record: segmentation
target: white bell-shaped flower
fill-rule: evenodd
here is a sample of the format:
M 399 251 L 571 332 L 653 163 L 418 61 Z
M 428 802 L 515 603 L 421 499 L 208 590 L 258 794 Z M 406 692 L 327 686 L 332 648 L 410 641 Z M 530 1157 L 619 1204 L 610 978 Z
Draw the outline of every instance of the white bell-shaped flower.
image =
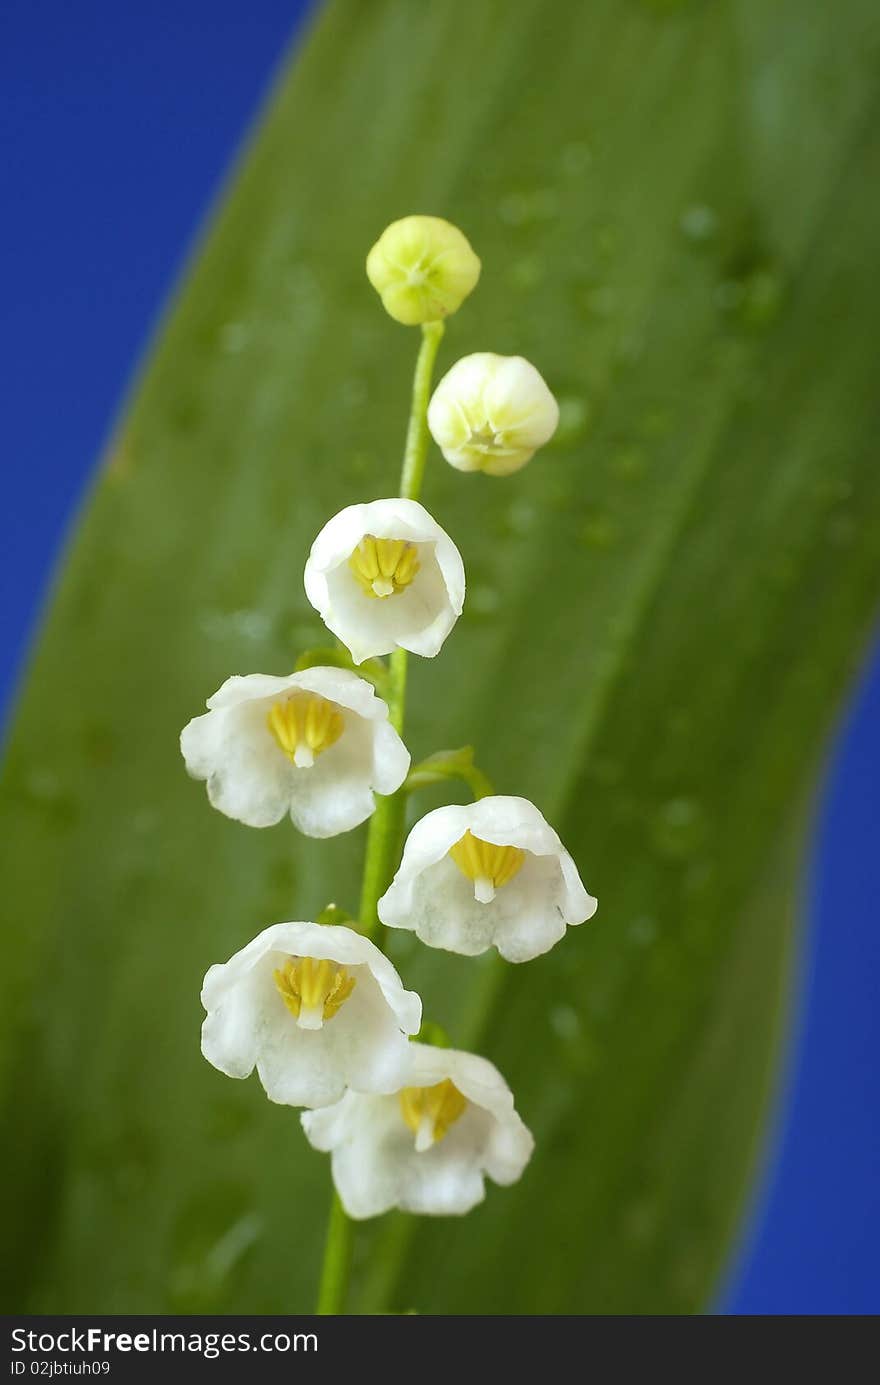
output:
M 453 541 L 417 501 L 395 498 L 346 507 L 326 524 L 313 543 L 304 574 L 306 595 L 329 629 L 346 645 L 356 663 L 390 653 L 398 647 L 429 658 L 437 654 L 463 608 L 466 581 L 461 556 Z
M 210 803 L 230 818 L 258 828 L 273 825 L 288 813 L 298 829 L 311 837 L 329 837 L 356 827 L 371 815 L 375 807 L 374 792 L 386 795 L 396 792 L 408 772 L 410 757 L 400 737 L 389 722 L 387 705 L 376 695 L 372 685 L 349 670 L 332 667 L 315 667 L 284 677 L 257 674 L 230 677 L 207 702 L 209 712 L 192 720 L 181 733 L 181 748 L 190 776 L 206 781 Z
M 523 468 L 537 449 L 551 439 L 560 420 L 557 402 L 537 369 L 523 358 L 476 352 L 457 361 L 436 386 L 427 412 L 429 430 L 448 463 L 465 473 L 480 470 L 494 476 L 504 476 Z
M 592 916 L 598 904 L 585 890 L 573 860 L 539 810 L 529 800 L 512 796 L 489 796 L 469 805 L 453 805 L 436 809 L 417 822 L 408 836 L 399 870 L 378 905 L 379 917 L 385 925 L 414 931 L 426 944 L 466 955 L 477 955 L 494 945 L 507 961 L 524 962 L 547 951 L 564 936 L 567 926 L 580 924 Z
M 308 1139 L 315 1148 L 330 1153 L 334 1183 L 349 1217 L 366 1219 L 396 1208 L 421 1215 L 454 1215 L 466 1213 L 485 1198 L 484 1176 L 505 1187 L 519 1179 L 534 1149 L 533 1137 L 515 1110 L 512 1094 L 498 1070 L 486 1059 L 470 1053 L 410 1043 L 411 1067 L 404 1087 L 394 1095 L 369 1095 L 349 1090 L 338 1103 L 300 1116 Z
M 234 1078 L 246 1078 L 255 1067 L 270 1100 L 283 1104 L 316 1107 L 337 1102 L 347 1087 L 370 1092 L 395 1092 L 406 1079 L 410 1044 L 405 1036 L 419 1031 L 422 1002 L 416 993 L 405 990 L 393 965 L 367 938 L 348 927 L 293 921 L 270 926 L 224 964 L 212 965 L 205 977 L 200 999 L 207 1013 L 202 1029 L 202 1054 L 215 1068 Z

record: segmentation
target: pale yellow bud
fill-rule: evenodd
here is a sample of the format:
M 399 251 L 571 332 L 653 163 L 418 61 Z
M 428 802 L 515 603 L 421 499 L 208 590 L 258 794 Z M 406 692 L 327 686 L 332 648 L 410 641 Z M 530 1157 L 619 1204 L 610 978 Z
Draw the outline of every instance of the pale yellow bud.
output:
M 483 471 L 492 476 L 504 476 L 521 469 L 555 432 L 559 417 L 558 404 L 536 368 L 520 356 L 509 357 L 488 353 L 474 353 L 457 361 L 439 383 L 429 404 L 427 416 L 429 430 L 447 461 L 462 472 Z
M 475 286 L 479 278 L 481 263 L 463 233 L 449 222 L 433 216 L 413 215 L 391 223 L 371 250 L 365 263 L 369 280 L 381 297 L 386 311 L 396 320 L 406 325 L 416 325 L 442 319 L 456 311 Z

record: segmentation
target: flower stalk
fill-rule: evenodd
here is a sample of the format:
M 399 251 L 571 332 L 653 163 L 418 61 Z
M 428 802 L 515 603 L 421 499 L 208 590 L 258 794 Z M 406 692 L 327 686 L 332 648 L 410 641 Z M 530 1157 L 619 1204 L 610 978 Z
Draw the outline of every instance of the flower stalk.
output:
M 344 1312 L 346 1293 L 350 1271 L 353 1242 L 353 1226 L 345 1212 L 338 1193 L 334 1187 L 328 1221 L 323 1262 L 321 1273 L 316 1311 L 318 1315 L 338 1315 Z
M 429 442 L 427 417 L 435 360 L 445 329 L 442 320 L 423 324 L 422 338 L 414 375 L 412 396 L 400 483 L 400 494 L 402 498 L 418 500 L 421 492 Z
M 377 914 L 378 901 L 388 887 L 399 857 L 404 832 L 406 795 L 400 788 L 393 794 L 378 798 L 376 809 L 370 821 L 365 855 L 359 915 L 361 931 L 381 949 L 384 930 Z M 422 325 L 420 347 L 416 362 L 400 483 L 400 498 L 417 501 L 421 494 L 429 442 L 427 418 L 435 360 L 445 330 L 442 320 Z M 343 1313 L 351 1260 L 353 1227 L 334 1188 L 329 1218 L 317 1310 L 319 1314 L 334 1315 Z M 389 675 L 385 693 L 391 727 L 402 737 L 405 721 L 408 651 L 399 647 L 391 653 Z
M 390 882 L 402 842 L 405 811 L 405 794 L 400 791 L 379 799 L 370 823 L 365 858 L 359 918 L 362 930 L 367 937 L 381 946 L 382 927 L 377 912 L 378 901 Z M 400 482 L 400 497 L 411 500 L 419 500 L 423 482 L 429 441 L 427 415 L 435 360 L 444 332 L 443 321 L 424 323 L 414 375 L 411 402 Z M 408 652 L 397 648 L 390 656 L 389 678 L 385 692 L 391 726 L 402 736 L 404 728 L 408 663 Z

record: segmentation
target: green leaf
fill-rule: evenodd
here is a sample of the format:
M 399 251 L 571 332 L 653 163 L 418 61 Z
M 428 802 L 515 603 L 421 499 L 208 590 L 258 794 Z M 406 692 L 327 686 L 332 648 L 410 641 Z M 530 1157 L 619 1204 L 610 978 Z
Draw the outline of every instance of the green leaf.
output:
M 11 1308 L 53 1312 L 306 1311 L 313 1300 L 329 1189 L 325 1159 L 305 1147 L 296 1115 L 209 1068 L 198 1052 L 200 977 L 271 921 L 356 905 L 363 832 L 327 843 L 299 840 L 289 828 L 251 832 L 215 814 L 180 763 L 176 734 L 229 673 L 289 670 L 301 650 L 326 640 L 301 591 L 301 567 L 316 531 L 342 505 L 393 492 L 417 337 L 387 319 L 362 272 L 365 253 L 388 220 L 414 210 L 447 215 L 466 230 L 485 266 L 477 292 L 449 324 L 440 367 L 472 349 L 520 352 L 536 362 L 562 401 L 559 441 L 510 481 L 462 476 L 432 457 L 425 502 L 461 546 L 470 582 L 465 614 L 439 658 L 413 667 L 408 742 L 415 758 L 468 741 L 500 790 L 531 796 L 558 828 L 600 902 L 599 915 L 544 958 L 516 969 L 429 952 L 407 934 L 392 940 L 396 962 L 455 1044 L 476 1043 L 506 1074 L 539 1144 L 527 1176 L 464 1220 L 417 1224 L 401 1216 L 358 1231 L 352 1306 L 425 1312 L 693 1312 L 707 1305 L 732 1239 L 758 1145 L 784 1014 L 805 811 L 829 727 L 869 631 L 880 586 L 875 348 L 880 282 L 871 272 L 880 221 L 876 6 L 867 0 L 641 4 L 634 0 L 468 0 L 468 4 L 330 3 L 278 93 L 165 328 L 69 552 L 23 692 L 8 751 L 0 807 L 5 912 L 0 1053 L 6 1143 L 4 1297 Z

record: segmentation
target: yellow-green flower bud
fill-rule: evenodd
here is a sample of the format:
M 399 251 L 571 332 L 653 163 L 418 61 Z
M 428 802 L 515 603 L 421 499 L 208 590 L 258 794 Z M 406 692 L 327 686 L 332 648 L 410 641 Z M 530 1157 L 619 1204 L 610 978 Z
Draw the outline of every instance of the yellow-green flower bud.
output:
M 416 325 L 442 319 L 456 311 L 475 286 L 479 278 L 481 263 L 463 233 L 449 222 L 433 216 L 413 215 L 391 223 L 371 250 L 365 263 L 369 280 L 381 297 L 386 311 L 396 320 L 406 325 Z

